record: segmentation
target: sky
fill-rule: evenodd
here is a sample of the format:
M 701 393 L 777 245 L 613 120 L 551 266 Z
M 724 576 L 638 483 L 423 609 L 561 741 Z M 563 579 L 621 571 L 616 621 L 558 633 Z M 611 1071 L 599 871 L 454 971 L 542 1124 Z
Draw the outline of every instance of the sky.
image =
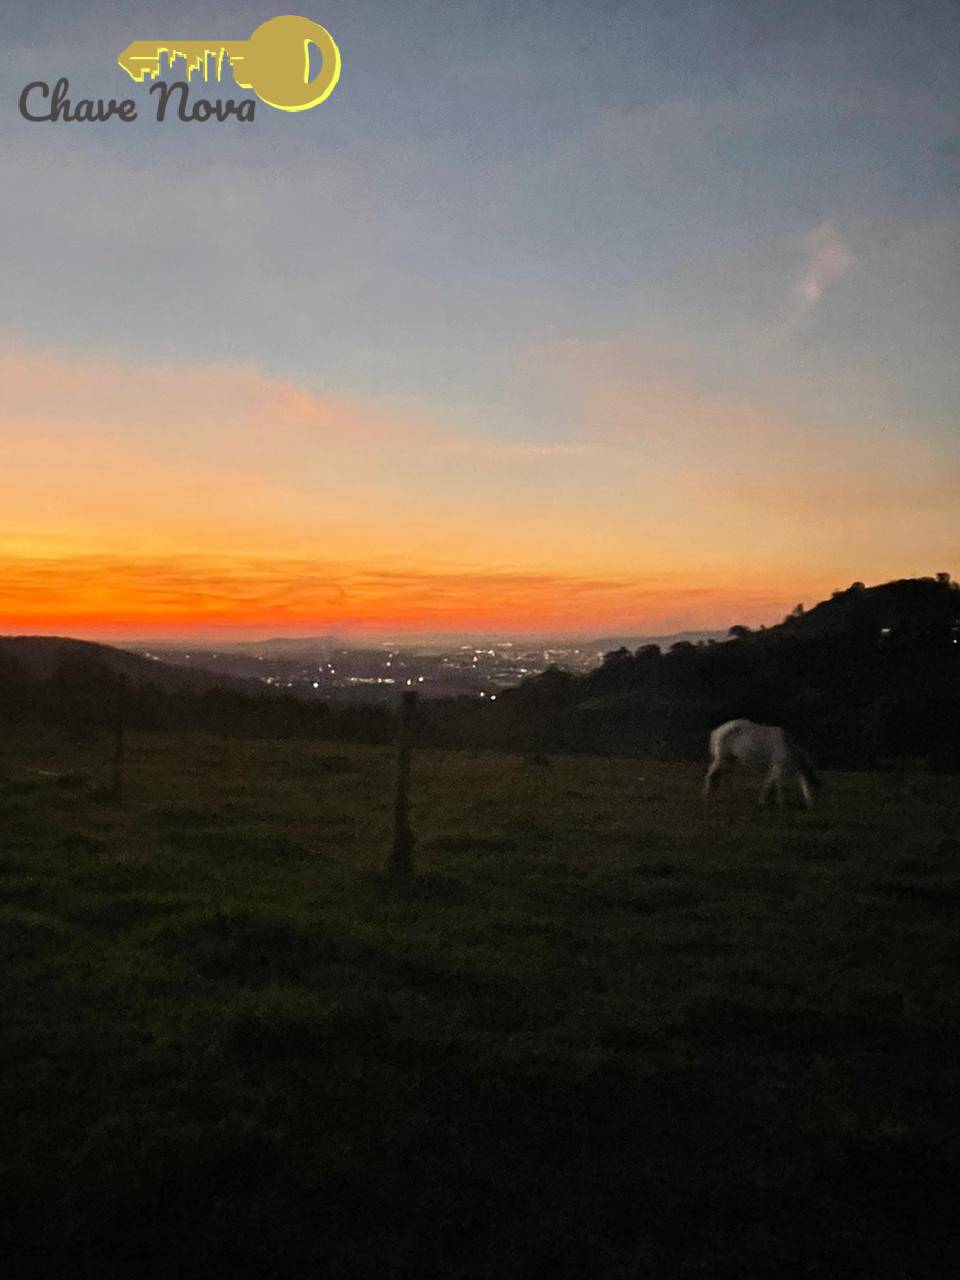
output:
M 155 100 L 115 63 L 132 39 L 243 38 L 279 10 L 266 5 L 46 2 L 5 8 L 0 125 L 2 288 L 0 331 L 0 632 L 132 638 L 435 633 L 597 635 L 765 624 L 850 584 L 956 570 L 960 535 L 960 242 L 958 108 L 960 9 L 950 2 L 712 0 L 486 3 L 311 0 L 294 9 L 329 29 L 343 56 L 340 82 L 323 105 L 294 115 L 257 102 L 254 123 L 155 121 Z M 66 76 L 70 98 L 134 98 L 137 121 L 26 122 L 16 107 L 23 86 Z M 251 98 L 226 76 L 220 86 L 192 79 L 190 96 Z

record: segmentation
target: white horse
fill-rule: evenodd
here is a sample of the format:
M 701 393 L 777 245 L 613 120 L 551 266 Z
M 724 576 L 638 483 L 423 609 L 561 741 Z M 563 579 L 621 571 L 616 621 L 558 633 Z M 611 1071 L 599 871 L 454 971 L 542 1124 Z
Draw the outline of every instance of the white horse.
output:
M 785 783 L 790 779 L 796 779 L 808 809 L 814 805 L 813 791 L 822 784 L 808 757 L 782 728 L 760 724 L 744 719 L 727 721 L 712 731 L 709 741 L 710 761 L 703 787 L 704 800 L 709 796 L 718 777 L 739 762 L 764 777 L 759 798 L 761 804 L 766 803 L 774 791 L 779 806 L 784 802 Z

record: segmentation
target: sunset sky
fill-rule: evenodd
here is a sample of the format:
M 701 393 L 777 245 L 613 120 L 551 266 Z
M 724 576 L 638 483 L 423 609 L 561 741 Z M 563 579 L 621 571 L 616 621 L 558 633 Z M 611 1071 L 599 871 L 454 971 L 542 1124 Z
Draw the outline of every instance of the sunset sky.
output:
M 599 0 L 594 4 L 301 0 L 294 6 L 50 2 L 4 13 L 2 147 L 3 310 L 0 337 L 0 631 L 133 638 L 452 632 L 610 635 L 769 623 L 848 584 L 960 569 L 960 206 L 960 7 L 944 3 Z M 295 115 L 257 104 L 254 124 L 155 122 L 155 101 L 114 60 L 133 38 L 248 35 L 267 16 L 300 12 L 327 26 L 342 51 L 342 80 L 324 105 Z M 135 123 L 27 123 L 16 108 L 24 84 L 68 76 L 71 97 L 134 98 Z M 191 97 L 252 97 L 226 77 L 221 87 L 192 79 Z

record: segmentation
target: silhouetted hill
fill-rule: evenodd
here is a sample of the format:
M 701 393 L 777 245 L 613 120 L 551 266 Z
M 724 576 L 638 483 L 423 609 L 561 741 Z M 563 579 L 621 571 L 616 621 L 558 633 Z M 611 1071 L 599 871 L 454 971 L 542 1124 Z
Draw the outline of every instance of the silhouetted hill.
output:
M 66 666 L 95 666 L 114 675 L 125 674 L 132 685 L 152 685 L 166 692 L 188 692 L 201 693 L 214 689 L 229 689 L 252 696 L 269 696 L 270 691 L 256 681 L 221 675 L 200 669 L 190 669 L 141 656 L 112 646 L 64 637 L 32 636 L 0 636 L 0 663 L 4 666 L 15 665 L 26 680 L 46 682 Z
M 120 674 L 126 677 L 122 702 L 124 722 L 132 728 L 195 729 L 253 737 L 317 736 L 346 741 L 384 741 L 391 732 L 390 714 L 379 708 L 347 707 L 332 712 L 324 702 L 306 701 L 253 680 L 170 664 L 107 645 L 59 637 L 0 637 L 0 720 L 67 726 L 75 735 L 91 735 L 115 725 L 121 706 Z
M 806 641 L 845 633 L 848 637 L 860 640 L 872 636 L 887 644 L 918 638 L 932 631 L 947 630 L 960 624 L 960 588 L 944 573 L 935 578 L 903 579 L 868 588 L 861 583 L 856 583 L 810 609 L 790 615 L 780 625 L 760 634 L 770 638 L 781 632 Z
M 243 653 L 283 654 L 289 656 L 309 656 L 318 650 L 324 650 L 341 646 L 346 642 L 341 638 L 330 634 L 305 637 L 276 637 L 260 640 L 218 642 L 217 649 L 222 652 Z M 159 648 L 171 647 L 164 642 Z
M 488 742 L 519 742 L 539 750 L 577 750 L 618 754 L 647 753 L 666 758 L 703 758 L 708 730 L 725 720 L 742 716 L 787 727 L 827 765 L 867 766 L 889 758 L 919 757 L 944 767 L 960 767 L 960 589 L 945 573 L 932 578 L 902 580 L 868 588 L 859 582 L 806 612 L 799 608 L 780 624 L 757 631 L 733 626 L 733 638 L 721 643 L 675 643 L 666 653 L 651 643 L 631 652 L 625 645 L 606 653 L 600 666 L 582 678 L 554 668 L 502 693 L 481 726 Z

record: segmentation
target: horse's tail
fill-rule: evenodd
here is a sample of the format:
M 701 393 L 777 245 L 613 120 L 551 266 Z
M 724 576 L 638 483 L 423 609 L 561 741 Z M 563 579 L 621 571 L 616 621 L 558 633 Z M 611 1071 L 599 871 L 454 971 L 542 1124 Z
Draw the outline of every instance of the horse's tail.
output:
M 790 735 L 785 735 L 793 764 L 802 778 L 813 788 L 821 788 L 823 784 L 822 779 L 816 770 L 810 757 Z

